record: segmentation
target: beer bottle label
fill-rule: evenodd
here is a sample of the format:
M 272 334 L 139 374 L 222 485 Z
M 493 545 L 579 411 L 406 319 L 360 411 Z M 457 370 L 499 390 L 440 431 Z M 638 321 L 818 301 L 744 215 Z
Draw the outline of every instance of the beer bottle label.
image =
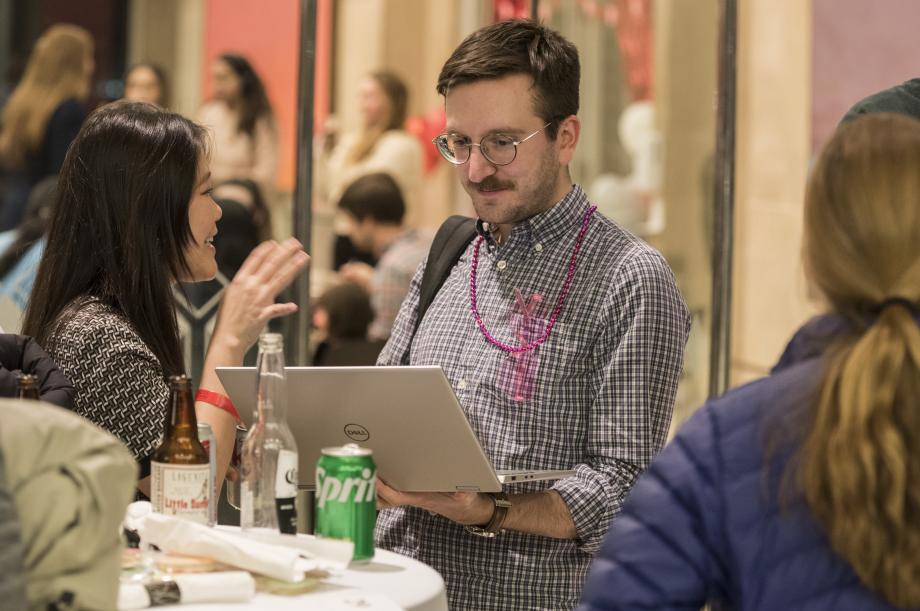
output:
M 212 488 L 209 464 L 181 465 L 151 461 L 151 501 L 155 512 L 180 517 L 204 524 L 208 524 Z
M 297 489 L 297 468 L 298 458 L 297 453 L 289 450 L 279 450 L 275 486 L 275 499 L 278 518 L 279 531 L 288 534 L 296 534 L 296 527 L 297 523 L 295 502 Z

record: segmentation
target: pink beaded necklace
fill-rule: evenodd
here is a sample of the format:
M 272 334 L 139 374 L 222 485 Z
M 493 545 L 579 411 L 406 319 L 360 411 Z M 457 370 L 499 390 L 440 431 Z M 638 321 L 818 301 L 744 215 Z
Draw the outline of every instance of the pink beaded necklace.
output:
M 471 311 L 478 326 L 486 339 L 495 346 L 508 353 L 516 354 L 531 351 L 547 340 L 563 308 L 574 275 L 577 257 L 590 220 L 597 206 L 590 206 L 584 215 L 579 233 L 570 258 L 568 271 L 556 305 L 542 335 L 534 341 L 522 346 L 512 346 L 504 343 L 493 337 L 486 327 L 480 315 L 477 305 L 477 274 L 479 251 L 484 238 L 480 236 L 475 243 L 471 264 L 470 281 L 470 303 Z

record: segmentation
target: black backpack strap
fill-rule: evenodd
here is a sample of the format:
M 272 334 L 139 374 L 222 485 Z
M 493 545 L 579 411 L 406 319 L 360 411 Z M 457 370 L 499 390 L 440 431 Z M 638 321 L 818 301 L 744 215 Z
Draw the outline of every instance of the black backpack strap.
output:
M 455 215 L 448 218 L 439 229 L 432 243 L 421 282 L 418 309 L 413 335 L 417 331 L 425 313 L 432 302 L 456 263 L 476 234 L 476 219 Z

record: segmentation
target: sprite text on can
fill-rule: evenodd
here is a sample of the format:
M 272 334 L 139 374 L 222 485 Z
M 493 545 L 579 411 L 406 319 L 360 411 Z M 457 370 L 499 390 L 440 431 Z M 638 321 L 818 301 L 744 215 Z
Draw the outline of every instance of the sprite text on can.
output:
M 376 470 L 371 451 L 353 444 L 348 444 L 342 447 L 324 448 L 316 469 L 316 493 L 315 534 L 323 537 L 349 540 L 354 543 L 353 561 L 368 561 L 374 557 L 374 530 L 376 518 Z

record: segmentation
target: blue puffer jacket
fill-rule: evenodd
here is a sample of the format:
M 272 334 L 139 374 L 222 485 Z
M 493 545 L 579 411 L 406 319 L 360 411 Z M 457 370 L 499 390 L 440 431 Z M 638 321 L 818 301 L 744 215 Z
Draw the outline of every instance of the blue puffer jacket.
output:
M 805 503 L 792 498 L 781 512 L 776 499 L 785 467 L 803 429 L 804 415 L 822 373 L 820 355 L 828 337 L 841 327 L 840 322 L 826 317 L 809 323 L 794 338 L 771 376 L 732 391 L 700 408 L 636 484 L 621 514 L 614 520 L 601 551 L 590 569 L 579 610 L 683 609 L 696 611 L 709 601 L 713 609 L 802 610 L 877 610 L 894 608 L 863 587 L 848 563 L 834 553 Z

